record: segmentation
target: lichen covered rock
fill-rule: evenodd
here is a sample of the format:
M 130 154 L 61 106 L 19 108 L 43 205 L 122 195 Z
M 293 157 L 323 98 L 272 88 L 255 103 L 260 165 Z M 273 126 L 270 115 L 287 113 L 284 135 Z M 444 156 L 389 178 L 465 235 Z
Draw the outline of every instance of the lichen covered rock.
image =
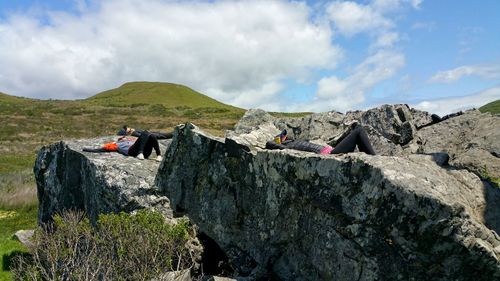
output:
M 500 215 L 499 207 L 489 204 L 498 201 L 499 191 L 485 186 L 476 175 L 465 170 L 445 169 L 437 165 L 429 155 L 391 156 L 370 156 L 360 153 L 341 155 L 322 155 L 288 150 L 268 151 L 238 143 L 238 138 L 216 139 L 191 125 L 178 127 L 155 182 L 170 199 L 173 211 L 186 214 L 199 227 L 200 231 L 213 239 L 228 256 L 238 275 L 253 279 L 264 277 L 275 277 L 284 280 L 495 280 L 500 278 L 500 238 L 493 229 L 496 224 L 489 221 Z
M 158 189 L 154 185 L 154 180 L 159 164 L 153 160 L 139 160 L 133 157 L 127 157 L 115 152 L 105 153 L 96 153 L 82 152 L 82 147 L 95 147 L 110 141 L 113 137 L 105 137 L 96 139 L 65 141 L 46 146 L 39 151 L 34 168 L 38 192 L 39 206 L 39 222 L 49 221 L 54 214 L 69 209 L 85 211 L 94 221 L 100 213 L 104 213 L 125 211 L 130 212 L 137 209 L 148 208 L 158 210 L 168 218 L 173 218 L 168 198 L 158 193 Z M 170 140 L 161 142 L 161 148 L 164 152 Z

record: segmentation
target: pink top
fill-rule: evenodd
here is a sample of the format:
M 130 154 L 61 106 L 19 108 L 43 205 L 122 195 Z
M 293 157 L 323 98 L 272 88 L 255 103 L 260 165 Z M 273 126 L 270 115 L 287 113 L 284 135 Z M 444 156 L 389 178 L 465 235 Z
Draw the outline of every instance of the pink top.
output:
M 330 154 L 333 149 L 334 148 L 328 145 L 324 147 L 320 152 L 320 154 Z

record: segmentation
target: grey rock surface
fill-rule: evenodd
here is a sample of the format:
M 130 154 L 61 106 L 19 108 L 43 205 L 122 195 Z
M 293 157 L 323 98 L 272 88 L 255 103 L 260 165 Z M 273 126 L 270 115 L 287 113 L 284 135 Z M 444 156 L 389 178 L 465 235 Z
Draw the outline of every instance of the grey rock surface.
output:
M 162 274 L 159 276 L 149 281 L 192 281 L 192 276 L 191 278 L 190 270 L 185 270 L 181 271 L 173 271 Z
M 500 241 L 498 220 L 500 216 L 499 190 L 483 184 L 477 176 L 465 170 L 446 169 L 436 164 L 431 155 L 369 156 L 362 153 L 339 155 L 319 155 L 291 150 L 275 151 L 262 150 L 256 146 L 247 146 L 248 142 L 260 140 L 254 127 L 249 126 L 224 140 L 213 137 L 194 127 L 178 127 L 156 179 L 156 183 L 169 198 L 174 211 L 187 214 L 200 230 L 214 240 L 228 256 L 239 275 L 249 280 L 269 276 L 287 280 L 500 280 Z M 263 125 L 256 122 L 257 131 L 270 132 L 276 121 L 270 118 Z M 252 133 L 256 138 L 247 138 Z
M 448 119 L 442 122 L 420 129 L 410 144 L 412 153 L 447 153 L 449 156 L 449 164 L 461 168 L 465 168 L 475 173 L 483 178 L 500 178 L 500 115 L 494 115 L 473 110 L 466 112 L 462 115 Z
M 115 152 L 101 153 L 82 152 L 82 147 L 97 147 L 117 137 L 105 137 L 96 139 L 65 141 L 42 147 L 38 154 L 34 169 L 38 192 L 39 206 L 39 222 L 48 222 L 54 214 L 69 209 L 84 210 L 94 221 L 100 213 L 118 212 L 122 211 L 131 212 L 137 209 L 150 208 L 159 211 L 168 218 L 173 218 L 168 198 L 160 194 L 154 184 L 154 179 L 160 163 L 152 159 L 140 160 L 133 157 L 127 157 Z M 163 154 L 171 140 L 160 141 Z
M 33 246 L 32 238 L 34 234 L 34 230 L 19 230 L 15 232 L 14 237 L 24 245 L 25 247 L 30 248 Z

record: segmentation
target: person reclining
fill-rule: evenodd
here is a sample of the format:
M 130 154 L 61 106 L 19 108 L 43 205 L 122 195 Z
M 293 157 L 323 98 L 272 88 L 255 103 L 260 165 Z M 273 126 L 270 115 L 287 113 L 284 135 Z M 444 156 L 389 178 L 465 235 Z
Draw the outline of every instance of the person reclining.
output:
M 142 133 L 147 132 L 154 136 L 158 139 L 169 139 L 173 137 L 173 134 L 168 132 L 167 133 L 159 132 L 151 132 L 144 130 L 137 129 L 131 128 L 126 125 L 125 125 L 118 131 L 117 135 L 124 136 L 129 135 L 137 137 L 141 137 L 140 136 Z
M 313 152 L 320 154 L 334 154 L 354 152 L 357 145 L 359 151 L 372 155 L 376 154 L 370 142 L 367 134 L 363 127 L 359 126 L 353 130 L 335 146 L 335 148 L 328 145 L 326 146 L 313 143 L 301 140 L 294 140 L 287 137 L 287 131 L 283 129 L 282 133 L 276 136 L 273 141 L 269 141 L 265 144 L 267 149 L 290 149 Z
M 443 121 L 454 117 L 459 116 L 463 114 L 463 111 L 459 111 L 459 112 L 449 114 L 442 117 L 438 117 L 440 116 L 436 114 L 432 114 L 431 117 L 432 121 L 429 123 L 423 125 L 417 126 L 416 127 L 417 130 L 419 130 L 423 128 L 431 125 L 436 124 Z
M 137 137 L 124 136 L 120 137 L 116 141 L 104 144 L 98 148 L 83 148 L 83 151 L 88 152 L 111 152 L 115 151 L 127 156 L 131 156 L 136 157 L 141 160 L 149 158 L 154 148 L 157 156 L 156 161 L 160 162 L 162 159 L 161 153 L 158 141 L 154 135 L 144 131 Z

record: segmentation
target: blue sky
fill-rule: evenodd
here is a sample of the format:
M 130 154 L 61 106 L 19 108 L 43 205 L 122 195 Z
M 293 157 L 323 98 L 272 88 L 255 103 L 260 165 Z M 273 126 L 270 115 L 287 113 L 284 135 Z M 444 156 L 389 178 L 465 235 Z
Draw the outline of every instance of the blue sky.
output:
M 241 1 L 85 0 L 32 1 L 24 0 L 0 0 L 0 91 L 13 95 L 40 98 L 73 99 L 87 97 L 130 81 L 159 81 L 183 84 L 226 103 L 245 108 L 261 108 L 273 111 L 344 111 L 369 108 L 388 103 L 407 103 L 417 108 L 441 114 L 478 106 L 500 98 L 500 1 L 438 0 L 308 1 Z

